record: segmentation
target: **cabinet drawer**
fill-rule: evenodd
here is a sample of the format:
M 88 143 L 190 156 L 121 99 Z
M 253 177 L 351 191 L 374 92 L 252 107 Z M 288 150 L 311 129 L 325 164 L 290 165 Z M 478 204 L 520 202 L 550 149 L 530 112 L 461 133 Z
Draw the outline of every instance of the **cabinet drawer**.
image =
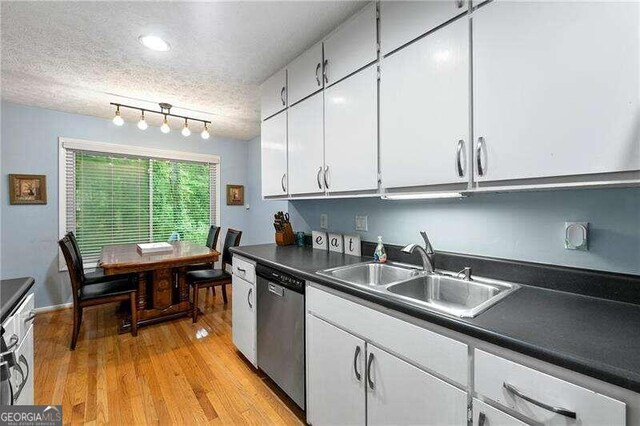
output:
M 255 265 L 249 261 L 238 256 L 234 254 L 232 262 L 233 267 L 232 274 L 244 279 L 250 283 L 255 284 L 256 280 Z
M 547 425 L 605 425 L 626 425 L 626 407 L 624 403 L 606 396 L 505 359 L 476 349 L 474 358 L 475 366 L 475 389 L 477 393 L 514 410 L 537 422 Z M 575 419 L 552 411 L 553 406 L 575 413 Z M 549 407 L 543 408 L 529 401 L 534 400 Z M 514 391 L 521 393 L 521 396 L 515 395 Z M 506 386 L 511 386 L 513 390 L 508 390 Z
M 34 302 L 34 293 L 31 293 L 25 298 L 18 308 L 14 315 L 16 318 L 16 332 L 22 341 L 22 339 L 27 333 L 32 324 L 35 317 Z
M 526 426 L 526 423 L 522 422 L 502 411 L 492 407 L 478 399 L 474 398 L 473 401 L 473 426 Z
M 307 311 L 337 325 L 346 330 L 363 337 L 380 347 L 412 362 L 424 369 L 437 373 L 466 387 L 468 382 L 467 353 L 467 345 L 404 321 L 350 301 L 317 288 L 307 285 L 306 294 Z

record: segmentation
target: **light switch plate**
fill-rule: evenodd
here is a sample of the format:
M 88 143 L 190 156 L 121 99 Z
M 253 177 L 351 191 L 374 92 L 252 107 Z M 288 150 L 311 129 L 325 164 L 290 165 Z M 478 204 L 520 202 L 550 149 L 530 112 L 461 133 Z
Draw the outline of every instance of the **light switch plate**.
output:
M 589 227 L 589 222 L 565 222 L 565 248 L 571 250 L 588 251 L 588 243 L 589 235 L 588 231 Z
M 328 229 L 328 215 L 326 214 L 321 214 L 320 217 L 320 228 L 323 229 Z
M 368 216 L 362 216 L 356 215 L 355 218 L 355 230 L 358 231 L 368 231 Z

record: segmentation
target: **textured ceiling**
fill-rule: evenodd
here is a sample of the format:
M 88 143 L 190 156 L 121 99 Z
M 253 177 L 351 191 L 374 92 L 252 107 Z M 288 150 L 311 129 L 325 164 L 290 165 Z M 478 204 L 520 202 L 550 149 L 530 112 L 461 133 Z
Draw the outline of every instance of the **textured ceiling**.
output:
M 157 109 L 156 102 L 168 102 L 176 106 L 172 112 L 211 120 L 213 135 L 249 139 L 259 134 L 259 84 L 361 7 L 362 3 L 342 1 L 302 2 L 84 2 L 3 2 L 1 6 L 1 60 L 2 98 L 10 102 L 107 118 L 114 116 L 110 101 Z M 151 33 L 162 37 L 172 45 L 170 52 L 156 52 L 143 47 L 137 40 L 138 36 Z M 123 111 L 122 116 L 134 126 L 138 114 Z M 175 130 L 183 124 L 176 120 L 170 123 Z M 148 115 L 150 125 L 161 124 Z

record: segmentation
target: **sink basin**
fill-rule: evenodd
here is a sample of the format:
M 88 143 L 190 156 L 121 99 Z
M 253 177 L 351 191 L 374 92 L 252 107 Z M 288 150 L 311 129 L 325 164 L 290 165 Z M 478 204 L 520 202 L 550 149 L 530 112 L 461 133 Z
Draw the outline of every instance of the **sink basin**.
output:
M 415 307 L 459 317 L 474 317 L 495 304 L 508 295 L 519 288 L 518 284 L 505 282 L 481 277 L 474 277 L 470 280 L 465 280 L 443 271 L 432 273 L 407 265 L 396 263 L 388 263 L 382 264 L 370 262 L 356 264 L 319 271 L 318 274 L 355 286 L 362 288 L 391 300 L 402 302 Z
M 422 271 L 414 268 L 398 266 L 391 264 L 384 264 L 369 262 L 330 269 L 318 272 L 319 274 L 352 284 L 364 286 L 382 286 L 405 281 L 426 274 Z
M 394 295 L 413 303 L 419 304 L 431 309 L 461 317 L 474 317 L 500 300 L 518 288 L 515 284 L 483 279 L 470 281 L 439 274 L 431 274 L 404 282 L 388 286 L 386 290 Z

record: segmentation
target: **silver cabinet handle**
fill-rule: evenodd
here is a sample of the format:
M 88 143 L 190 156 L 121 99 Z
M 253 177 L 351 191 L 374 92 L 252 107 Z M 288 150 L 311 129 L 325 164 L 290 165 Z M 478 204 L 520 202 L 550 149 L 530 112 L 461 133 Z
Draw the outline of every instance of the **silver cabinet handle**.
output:
M 246 274 L 246 270 L 242 268 L 238 267 L 236 268 L 238 272 L 243 272 L 241 273 Z
M 478 422 L 478 426 L 484 426 L 486 422 L 486 417 L 485 413 L 481 412 L 479 413 Z
M 461 178 L 465 176 L 465 171 L 462 160 L 462 155 L 464 146 L 464 142 L 462 139 L 458 141 L 456 151 L 456 169 L 457 175 Z
M 328 59 L 325 59 L 323 65 L 323 76 L 325 83 L 327 83 L 329 82 L 328 77 Z
M 35 319 L 36 314 L 35 310 L 30 310 L 29 314 L 24 320 L 25 323 L 31 321 Z
M 457 8 L 462 8 L 464 4 L 464 0 L 456 0 L 456 4 Z
M 19 337 L 15 334 L 12 334 L 11 338 L 10 336 L 10 340 L 9 344 L 6 349 L 8 351 L 17 345 L 19 341 Z
M 373 390 L 375 386 L 375 384 L 372 380 L 371 375 L 372 364 L 374 359 L 374 357 L 373 353 L 370 353 L 369 356 L 367 364 L 367 380 L 369 387 Z
M 251 297 L 253 289 L 254 288 L 250 288 L 248 293 L 247 300 L 248 304 L 251 309 L 253 308 L 251 301 Z
M 286 106 L 286 100 L 285 96 L 286 88 L 284 85 L 281 90 L 280 97 L 281 97 L 282 105 L 285 106 Z
M 19 359 L 19 363 L 23 363 L 25 367 L 26 373 L 23 372 L 22 368 L 19 369 L 22 376 L 22 382 L 19 387 L 17 391 L 14 394 L 14 398 L 17 400 L 19 397 L 26 384 L 27 380 L 29 376 L 29 366 L 25 356 L 24 355 L 20 355 Z
M 485 141 L 484 137 L 479 137 L 476 149 L 476 162 L 478 174 L 480 176 L 485 176 L 487 169 L 487 157 L 485 147 Z
M 283 192 L 287 193 L 286 192 L 285 181 L 286 177 L 286 173 L 284 174 L 283 175 L 281 181 L 281 185 Z
M 523 394 L 516 388 L 512 385 L 505 382 L 503 382 L 503 388 L 507 390 L 509 393 L 548 411 L 573 419 L 578 418 L 575 412 L 564 408 L 556 407 L 543 403 Z
M 317 183 L 320 190 L 322 190 L 322 184 L 320 178 L 320 176 L 322 172 L 322 166 L 320 166 L 318 171 L 317 174 Z
M 316 67 L 315 74 L 317 85 L 320 86 L 322 85 L 322 82 L 319 75 L 320 70 L 322 66 L 322 64 L 323 63 L 319 62 Z
M 358 381 L 362 380 L 361 379 L 361 375 L 358 371 L 357 366 L 357 362 L 361 351 L 361 347 L 360 346 L 356 346 L 355 353 L 354 352 L 353 366 L 355 375 Z
M 329 179 L 328 177 L 329 167 L 328 164 L 325 168 L 324 173 L 324 178 L 323 176 L 325 188 L 328 189 L 329 189 Z

